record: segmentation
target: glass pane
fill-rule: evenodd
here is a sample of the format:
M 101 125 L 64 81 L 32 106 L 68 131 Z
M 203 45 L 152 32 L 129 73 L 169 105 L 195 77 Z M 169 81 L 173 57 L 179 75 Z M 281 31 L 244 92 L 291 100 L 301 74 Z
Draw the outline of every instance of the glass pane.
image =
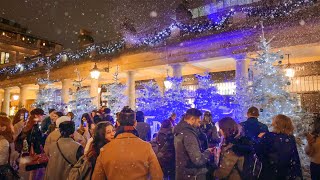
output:
M 1 55 L 0 64 L 4 64 L 5 62 L 5 53 L 3 52 L 1 52 Z
M 9 59 L 10 55 L 9 53 L 5 53 L 5 63 L 9 63 Z

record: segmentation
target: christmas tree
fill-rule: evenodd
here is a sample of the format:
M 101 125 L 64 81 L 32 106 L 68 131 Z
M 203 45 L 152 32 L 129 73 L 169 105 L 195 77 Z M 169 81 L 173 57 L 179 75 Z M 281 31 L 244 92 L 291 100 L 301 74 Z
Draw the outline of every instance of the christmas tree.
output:
M 218 94 L 216 87 L 213 86 L 213 81 L 210 74 L 206 72 L 203 76 L 201 75 L 196 75 L 196 79 L 197 78 L 199 83 L 199 87 L 196 91 L 196 95 L 195 99 L 194 104 L 197 109 L 205 110 L 206 111 L 210 111 L 213 117 L 213 119 L 218 120 L 222 117 L 223 110 L 219 108 L 223 105 L 224 99 L 222 95 Z
M 169 116 L 172 113 L 176 113 L 178 118 L 180 118 L 186 111 L 190 106 L 186 101 L 188 92 L 186 91 L 188 90 L 183 89 L 182 84 L 183 78 L 181 77 L 168 77 L 167 80 L 172 83 L 172 87 L 166 90 L 164 94 L 164 104 L 162 107 L 164 112 L 167 113 L 165 116 Z
M 254 106 L 260 108 L 261 113 L 259 119 L 263 121 L 268 124 L 271 124 L 272 117 L 278 114 L 282 114 L 290 116 L 294 114 L 294 110 L 296 103 L 292 95 L 285 90 L 286 86 L 290 85 L 290 81 L 285 75 L 284 71 L 278 66 L 273 65 L 277 63 L 281 63 L 282 59 L 278 51 L 275 53 L 271 52 L 271 48 L 270 44 L 271 40 L 269 41 L 266 40 L 263 33 L 259 47 L 261 51 L 258 53 L 258 57 L 252 60 L 254 64 L 252 67 L 253 76 L 251 81 L 249 81 L 247 86 L 247 80 L 242 80 L 244 86 L 240 88 L 237 87 L 237 97 L 241 112 L 238 113 L 238 118 L 243 120 L 244 116 L 243 115 L 250 106 Z
M 80 71 L 79 71 L 76 69 L 75 71 L 77 75 L 78 79 L 73 82 L 74 87 L 75 86 L 77 90 L 76 91 L 73 95 L 74 95 L 74 100 L 69 102 L 69 109 L 74 113 L 75 117 L 74 119 L 75 121 L 76 126 L 79 126 L 81 121 L 81 116 L 85 113 L 89 113 L 93 110 L 97 108 L 96 106 L 92 104 L 93 99 L 95 99 L 90 96 L 90 91 L 88 88 L 84 87 L 82 87 L 82 84 L 81 84 L 84 79 L 83 80 L 80 76 Z
M 47 78 L 42 79 L 42 78 L 37 79 L 39 85 L 44 85 L 47 87 L 43 89 L 40 89 L 37 95 L 37 97 L 33 106 L 34 107 L 43 109 L 46 114 L 49 114 L 49 109 L 55 109 L 58 111 L 64 112 L 65 108 L 66 105 L 62 102 L 61 94 L 61 90 L 56 88 L 55 88 L 53 83 L 57 81 L 51 80 L 50 79 L 50 71 L 51 67 L 49 65 L 46 70 L 47 74 Z
M 163 113 L 161 108 L 163 104 L 163 99 L 162 94 L 159 87 L 156 82 L 152 81 L 149 81 L 149 82 L 142 84 L 143 88 L 143 89 L 137 91 L 138 96 L 137 101 L 137 110 L 143 111 L 145 115 L 150 116 L 155 116 L 156 118 L 157 119 L 162 120 Z
M 76 126 L 78 126 L 80 125 L 81 117 L 84 113 L 89 113 L 97 107 L 93 105 L 92 102 L 94 98 L 91 98 L 90 96 L 90 92 L 88 88 L 80 87 L 82 88 L 78 88 L 76 92 L 74 94 L 74 100 L 69 102 L 69 106 L 70 110 L 74 113 L 75 117 L 74 119 L 75 121 Z
M 113 115 L 117 114 L 116 113 L 121 111 L 123 107 L 127 105 L 128 99 L 129 98 L 125 95 L 126 87 L 127 89 L 126 85 L 119 83 L 118 74 L 119 68 L 117 65 L 117 69 L 114 75 L 113 74 L 114 83 L 107 85 L 107 87 L 106 87 L 109 93 L 108 94 L 106 97 L 108 103 L 108 107 L 110 108 Z
M 65 104 L 62 102 L 61 95 L 61 90 L 49 86 L 47 89 L 42 89 L 38 91 L 37 97 L 34 104 L 33 105 L 34 107 L 43 109 L 46 114 L 48 114 L 49 109 L 55 109 L 58 111 L 64 112 L 65 108 Z

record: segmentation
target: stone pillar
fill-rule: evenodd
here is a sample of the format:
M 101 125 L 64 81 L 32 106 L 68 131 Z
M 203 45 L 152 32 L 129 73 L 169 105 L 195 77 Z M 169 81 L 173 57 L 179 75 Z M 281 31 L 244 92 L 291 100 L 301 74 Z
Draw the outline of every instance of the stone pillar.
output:
M 234 58 L 236 62 L 236 91 L 237 93 L 246 87 L 248 78 L 248 70 L 249 64 L 246 59 L 246 55 L 236 55 L 238 56 L 234 56 Z
M 182 65 L 180 64 L 171 64 L 173 65 L 169 65 L 172 67 L 173 71 L 173 76 L 176 77 L 181 77 L 182 75 Z
M 19 101 L 19 108 L 26 108 L 27 93 L 28 91 L 28 85 L 21 85 L 23 86 L 19 86 L 20 90 Z
M 69 103 L 70 100 L 69 89 L 72 88 L 72 80 L 68 79 L 63 79 L 62 82 L 62 93 L 61 91 L 62 98 L 62 102 L 66 104 Z
M 4 112 L 8 115 L 9 115 L 10 105 L 10 88 L 5 88 L 4 91 L 4 99 L 2 108 L 2 112 Z
M 128 71 L 127 74 L 127 90 L 128 100 L 128 104 L 131 109 L 135 110 L 136 107 L 135 102 L 135 87 L 134 72 L 132 71 Z
M 0 89 L 0 111 L 2 111 L 2 108 L 3 106 L 2 107 L 4 95 L 4 90 L 2 89 Z
M 165 90 L 165 87 L 164 82 L 166 78 L 162 77 L 160 78 L 155 78 L 155 80 L 157 84 L 158 85 L 161 92 L 163 94 Z
M 236 118 L 238 121 L 242 121 L 246 119 L 246 114 L 249 104 L 247 104 L 247 98 L 246 93 L 247 95 L 248 77 L 248 64 L 246 60 L 246 56 L 244 55 L 238 55 L 234 57 L 234 58 L 236 62 L 236 97 L 237 101 L 240 106 L 237 109 L 236 107 L 235 114 Z
M 98 96 L 99 96 L 98 92 L 99 84 L 99 80 L 97 79 L 91 78 L 90 91 L 90 95 L 93 99 L 94 97 L 93 101 L 93 105 L 95 105 L 98 109 L 99 107 L 99 103 L 98 98 L 99 100 Z

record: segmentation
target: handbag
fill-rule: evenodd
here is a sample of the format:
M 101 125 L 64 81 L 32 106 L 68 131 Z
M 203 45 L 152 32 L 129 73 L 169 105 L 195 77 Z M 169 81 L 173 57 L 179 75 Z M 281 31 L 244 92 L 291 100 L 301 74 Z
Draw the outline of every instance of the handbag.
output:
M 36 154 L 34 153 L 33 144 L 31 144 L 31 146 L 30 155 L 25 157 L 26 159 L 27 157 L 30 161 L 27 162 L 25 168 L 26 171 L 30 171 L 35 170 L 37 169 L 46 167 L 49 160 L 48 156 L 43 152 L 43 148 L 41 148 L 41 154 Z

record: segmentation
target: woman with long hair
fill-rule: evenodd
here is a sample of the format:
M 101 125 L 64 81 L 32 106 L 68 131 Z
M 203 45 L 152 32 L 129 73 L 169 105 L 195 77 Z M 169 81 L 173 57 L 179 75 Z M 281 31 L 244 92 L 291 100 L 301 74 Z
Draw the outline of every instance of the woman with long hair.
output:
M 10 146 L 11 142 L 12 144 L 14 140 L 14 129 L 10 119 L 8 117 L 4 116 L 0 116 L 0 179 L 3 180 L 8 180 L 19 179 L 19 175 L 15 172 L 11 166 L 10 158 L 12 150 Z
M 14 134 L 14 139 L 20 134 L 25 124 L 25 123 L 28 119 L 29 115 L 29 111 L 24 108 L 20 109 L 19 109 L 13 118 Z
M 93 140 L 91 144 L 90 145 L 89 151 L 85 154 L 86 158 L 89 160 L 92 165 L 93 169 L 94 168 L 96 161 L 96 160 L 100 153 L 100 149 L 106 144 L 110 142 L 114 138 L 115 132 L 113 125 L 109 122 L 104 121 L 102 122 L 97 123 L 94 131 Z
M 310 168 L 311 176 L 312 180 L 320 179 L 320 116 L 318 115 L 315 120 L 314 123 L 313 131 L 310 133 L 312 134 L 308 133 L 306 135 L 308 143 L 305 150 L 307 155 L 310 157 Z
M 302 174 L 300 161 L 295 139 L 293 134 L 294 128 L 293 124 L 290 118 L 284 115 L 280 114 L 273 117 L 272 123 L 273 131 L 265 133 L 257 145 L 255 149 L 263 165 L 261 174 L 260 179 L 264 180 L 293 179 L 302 179 Z
M 242 136 L 240 132 L 239 127 L 235 120 L 230 117 L 227 117 L 220 120 L 218 124 L 219 124 L 220 134 L 222 135 L 223 139 L 221 150 L 219 149 L 215 153 L 217 158 L 215 159 L 220 160 L 218 168 L 214 172 L 214 176 L 219 179 L 241 180 L 241 172 L 243 169 L 244 160 L 244 156 L 253 153 L 253 145 L 251 141 L 247 138 Z
M 86 138 L 86 140 L 87 142 L 90 138 L 92 133 L 93 127 L 93 122 L 89 114 L 88 113 L 84 113 L 81 117 L 81 121 L 80 121 L 81 123 L 79 129 L 76 131 L 84 137 Z
M 201 123 L 200 130 L 204 133 L 206 134 L 208 141 L 208 146 L 211 148 L 218 145 L 220 143 L 220 139 L 218 135 L 216 126 L 215 126 L 213 121 L 212 118 L 212 114 L 208 111 L 206 111 L 203 116 Z

